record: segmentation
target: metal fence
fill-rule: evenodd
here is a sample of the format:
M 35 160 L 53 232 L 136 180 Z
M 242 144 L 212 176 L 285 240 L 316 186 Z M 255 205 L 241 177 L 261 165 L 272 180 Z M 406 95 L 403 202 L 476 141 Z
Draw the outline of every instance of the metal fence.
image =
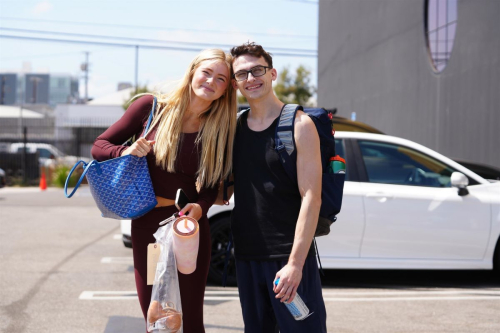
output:
M 94 140 L 107 129 L 110 123 L 109 119 L 96 119 L 88 120 L 83 124 L 66 118 L 66 124 L 73 124 L 69 126 L 58 126 L 54 118 L 36 119 L 16 119 L 9 118 L 0 120 L 0 168 L 5 171 L 8 185 L 19 184 L 36 185 L 46 165 L 46 160 L 59 156 L 46 156 L 42 152 L 19 148 L 31 146 L 28 144 L 45 144 L 55 148 L 63 155 L 75 156 L 77 158 L 86 158 L 91 159 L 91 150 Z

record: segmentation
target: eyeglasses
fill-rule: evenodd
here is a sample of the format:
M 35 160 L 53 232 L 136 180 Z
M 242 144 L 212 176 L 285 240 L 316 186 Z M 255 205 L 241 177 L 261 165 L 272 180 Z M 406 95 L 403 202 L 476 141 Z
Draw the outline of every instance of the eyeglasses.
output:
M 260 66 L 256 66 L 247 71 L 245 70 L 240 71 L 234 74 L 233 76 L 236 81 L 242 81 L 247 80 L 248 76 L 248 73 L 251 73 L 253 77 L 258 77 L 262 76 L 266 74 L 266 69 L 272 69 L 272 67 Z

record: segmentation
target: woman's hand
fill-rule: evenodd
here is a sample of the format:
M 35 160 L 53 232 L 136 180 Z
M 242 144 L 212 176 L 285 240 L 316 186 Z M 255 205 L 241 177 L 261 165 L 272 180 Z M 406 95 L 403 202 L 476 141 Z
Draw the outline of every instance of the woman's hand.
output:
M 133 155 L 138 157 L 142 157 L 147 155 L 151 150 L 155 142 L 154 140 L 150 141 L 146 140 L 145 138 L 141 137 L 128 148 L 122 152 L 121 156 L 130 155 L 128 154 Z
M 185 205 L 179 213 L 181 217 L 182 216 L 187 212 L 190 212 L 186 215 L 193 218 L 197 220 L 198 222 L 200 218 L 201 218 L 203 213 L 200 205 L 196 203 L 189 203 Z

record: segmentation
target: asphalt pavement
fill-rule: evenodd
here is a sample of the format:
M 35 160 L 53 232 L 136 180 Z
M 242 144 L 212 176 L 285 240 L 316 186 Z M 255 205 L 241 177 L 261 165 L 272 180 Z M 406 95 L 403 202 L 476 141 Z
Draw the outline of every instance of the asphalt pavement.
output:
M 144 332 L 144 323 L 135 291 L 131 251 L 122 245 L 119 225 L 119 221 L 101 218 L 88 189 L 84 187 L 71 199 L 66 199 L 60 189 L 49 189 L 43 192 L 36 188 L 0 188 L 0 331 L 12 333 L 47 332 L 53 333 L 66 332 L 130 333 Z M 500 332 L 500 280 L 487 271 L 449 271 L 443 272 L 417 271 L 329 270 L 322 279 L 328 317 L 327 324 L 329 332 Z M 223 288 L 209 283 L 205 299 L 205 325 L 207 333 L 244 332 L 244 327 L 236 288 Z

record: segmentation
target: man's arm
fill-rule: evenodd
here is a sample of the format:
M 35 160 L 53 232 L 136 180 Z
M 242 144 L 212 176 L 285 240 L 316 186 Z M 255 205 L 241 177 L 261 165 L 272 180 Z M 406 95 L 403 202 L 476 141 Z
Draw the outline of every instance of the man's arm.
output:
M 297 150 L 297 176 L 299 189 L 302 199 L 301 206 L 297 223 L 292 251 L 287 264 L 277 273 L 275 279 L 280 278 L 279 285 L 274 287 L 274 291 L 277 293 L 276 298 L 280 298 L 284 301 L 290 302 L 294 299 L 298 287 L 302 278 L 302 270 L 313 239 L 317 224 L 321 202 L 322 171 L 319 136 L 313 121 L 308 115 L 301 111 L 297 111 L 295 122 L 295 146 Z

